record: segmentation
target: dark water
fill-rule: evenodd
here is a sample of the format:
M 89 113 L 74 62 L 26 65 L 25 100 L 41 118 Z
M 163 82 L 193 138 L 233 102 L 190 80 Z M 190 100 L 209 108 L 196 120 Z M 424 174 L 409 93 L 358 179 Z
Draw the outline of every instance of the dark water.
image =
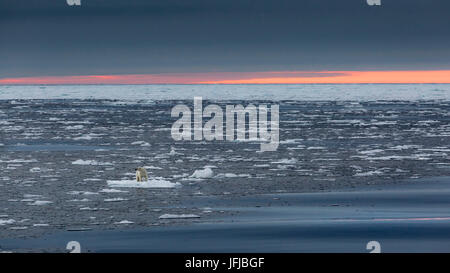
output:
M 192 198 L 190 205 L 216 205 L 216 209 L 240 211 L 238 215 L 219 218 L 207 223 L 199 223 L 186 226 L 112 231 L 68 232 L 58 233 L 36 239 L 18 240 L 0 240 L 0 244 L 5 250 L 63 251 L 67 242 L 74 240 L 81 244 L 82 252 L 369 252 L 366 247 L 369 241 L 378 241 L 382 252 L 450 252 L 450 177 L 439 179 L 424 179 L 411 184 L 399 187 L 387 186 L 367 187 L 363 190 L 321 193 L 280 194 L 258 195 L 238 198 L 202 197 Z
M 160 233 L 173 224 L 203 223 L 242 212 L 239 206 L 234 209 L 220 209 L 217 200 L 205 206 L 201 203 L 189 205 L 194 198 L 224 197 L 229 198 L 267 194 L 332 191 L 338 189 L 375 185 L 395 184 L 408 179 L 450 176 L 449 142 L 450 130 L 450 104 L 445 101 L 380 101 L 376 102 L 294 101 L 252 101 L 253 104 L 266 103 L 280 103 L 280 146 L 276 152 L 259 153 L 259 143 L 251 142 L 206 141 L 176 142 L 171 138 L 170 129 L 175 119 L 169 115 L 174 104 L 185 103 L 192 108 L 192 101 L 160 101 L 141 103 L 125 103 L 121 101 L 104 100 L 2 100 L 0 106 L 0 238 L 17 238 L 23 236 L 36 236 L 72 229 L 91 229 L 95 232 L 107 229 L 136 229 L 162 226 Z M 151 177 L 160 177 L 167 181 L 180 183 L 181 187 L 161 189 L 121 188 L 121 192 L 111 193 L 106 180 L 133 179 L 136 166 L 146 166 Z M 209 165 L 214 173 L 212 178 L 202 180 L 188 178 L 196 170 L 202 169 Z M 159 216 L 166 214 L 196 214 L 201 218 L 180 220 L 160 220 Z M 224 107 L 226 103 L 247 105 L 244 101 L 213 102 Z M 269 223 L 264 223 L 266 232 L 275 232 L 274 239 L 278 236 Z M 359 223 L 361 231 L 369 227 L 367 223 Z M 308 229 L 302 222 L 297 227 Z M 133 223 L 119 224 L 125 220 Z M 295 230 L 290 225 L 286 229 Z M 375 223 L 379 226 L 387 223 Z

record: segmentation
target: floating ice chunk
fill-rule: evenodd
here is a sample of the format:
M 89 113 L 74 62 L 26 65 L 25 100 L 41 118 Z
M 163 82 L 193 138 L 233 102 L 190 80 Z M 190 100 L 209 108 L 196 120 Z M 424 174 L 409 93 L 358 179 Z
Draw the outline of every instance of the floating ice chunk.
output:
M 71 126 L 66 126 L 65 129 L 68 130 L 77 130 L 82 129 L 85 127 L 82 125 L 75 125 Z
M 74 228 L 69 228 L 66 230 L 70 232 L 83 231 L 89 231 L 93 229 L 91 228 L 81 227 L 77 228 L 78 227 Z
M 300 142 L 303 140 L 301 139 L 287 139 L 279 142 L 281 143 L 279 144 L 290 144 Z
M 18 227 L 10 227 L 11 230 L 25 230 L 29 228 L 25 226 L 20 226 Z
M 159 170 L 164 168 L 153 166 L 143 166 L 147 169 L 154 169 Z
M 282 159 L 278 161 L 272 162 L 274 164 L 293 164 L 297 163 L 297 159 L 293 158 L 289 159 Z
M 10 219 L 6 220 L 0 220 L 0 225 L 12 224 L 16 222 L 14 219 Z
M 128 193 L 128 191 L 119 190 L 115 189 L 103 189 L 98 192 L 103 193 Z
M 104 199 L 105 202 L 115 202 L 128 201 L 128 199 L 120 198 L 110 198 L 108 199 Z
M 77 165 L 112 165 L 111 163 L 105 162 L 99 162 L 95 160 L 85 160 L 79 159 L 77 160 L 72 162 L 72 164 Z
M 35 201 L 31 203 L 27 204 L 29 205 L 31 205 L 38 206 L 45 205 L 53 203 L 52 201 L 36 200 L 38 201 Z
M 315 146 L 313 147 L 308 147 L 307 150 L 325 150 L 326 148 L 327 147 Z
M 195 214 L 164 214 L 160 216 L 159 219 L 182 219 L 195 218 L 199 218 L 201 217 Z
M 392 147 L 389 149 L 396 150 L 402 150 L 415 149 L 423 147 L 420 145 L 398 145 L 393 147 Z
M 151 179 L 148 181 L 138 182 L 135 180 L 108 180 L 107 182 L 108 186 L 113 187 L 120 187 L 139 188 L 173 188 L 179 186 L 181 186 L 181 184 L 177 182 L 175 183 L 166 180 L 160 179 Z
M 354 176 L 360 177 L 363 176 L 381 175 L 384 173 L 382 171 L 378 171 L 378 170 L 376 171 L 371 171 L 360 173 L 356 173 Z
M 92 200 L 85 198 L 83 199 L 76 199 L 68 200 L 68 202 L 88 202 Z
M 381 149 L 372 149 L 374 150 L 359 151 L 360 154 L 371 155 L 372 155 L 383 152 L 385 151 Z
M 173 156 L 178 155 L 182 155 L 182 153 L 176 152 L 175 148 L 173 147 L 171 147 L 171 150 L 168 154 L 168 155 Z
M 96 211 L 99 209 L 97 208 L 83 207 L 81 207 L 80 210 Z
M 77 165 L 95 165 L 93 164 L 98 163 L 94 160 L 85 160 L 79 159 L 77 160 L 72 162 L 72 164 Z
M 149 146 L 150 146 L 152 145 L 144 141 L 135 141 L 137 142 L 132 142 L 131 145 L 139 145 L 144 147 Z
M 41 198 L 42 196 L 43 195 L 29 194 L 24 194 L 24 196 L 23 194 L 24 198 L 30 198 L 28 199 L 37 198 Z
M 187 177 L 190 175 L 187 173 L 182 173 L 184 174 L 174 175 L 171 177 L 175 178 L 182 178 Z
M 205 178 L 209 178 L 213 177 L 214 174 L 211 168 L 209 167 L 205 167 L 207 168 L 201 170 L 197 170 L 189 177 L 194 178 L 198 178 L 202 179 Z
M 86 195 L 96 195 L 99 193 L 95 192 L 92 192 L 86 191 L 81 194 Z
M 38 161 L 35 159 L 15 159 L 13 160 L 5 160 L 7 161 L 0 160 L 0 163 L 33 163 Z
M 69 191 L 71 192 L 67 192 L 67 194 L 74 195 L 82 195 L 80 194 L 87 195 L 96 195 L 100 193 L 86 191 L 82 192 L 84 191 Z
M 38 167 L 33 167 L 35 168 L 32 168 L 28 171 L 33 172 L 39 172 L 42 170 Z
M 219 174 L 215 177 L 219 178 L 223 178 L 221 177 L 228 178 L 248 177 L 252 177 L 251 176 L 250 174 L 239 174 L 229 173 L 225 173 L 223 174 Z
M 72 138 L 75 140 L 91 140 L 95 138 L 97 138 L 102 135 L 98 134 L 90 133 L 91 134 L 87 134 L 77 137 Z
M 421 154 L 418 154 L 410 156 L 390 155 L 392 156 L 377 157 L 367 158 L 369 160 L 430 160 L 430 158 L 425 154 L 426 155 Z
M 377 121 L 379 122 L 374 122 L 370 124 L 373 125 L 378 126 L 391 125 L 395 125 L 398 123 L 395 121 Z
M 126 220 L 123 220 L 119 222 L 115 222 L 115 224 L 133 224 L 134 222 Z

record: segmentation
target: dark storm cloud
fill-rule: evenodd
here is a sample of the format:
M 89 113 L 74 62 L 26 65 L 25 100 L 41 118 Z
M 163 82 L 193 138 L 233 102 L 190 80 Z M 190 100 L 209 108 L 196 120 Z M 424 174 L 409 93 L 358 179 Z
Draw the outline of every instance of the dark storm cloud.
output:
M 450 2 L 446 0 L 382 0 L 382 7 L 369 7 L 364 0 L 227 0 L 82 0 L 82 7 L 69 7 L 64 0 L 0 0 L 0 78 L 21 76 L 154 73 L 165 72 L 252 71 L 293 70 L 444 69 L 450 69 Z

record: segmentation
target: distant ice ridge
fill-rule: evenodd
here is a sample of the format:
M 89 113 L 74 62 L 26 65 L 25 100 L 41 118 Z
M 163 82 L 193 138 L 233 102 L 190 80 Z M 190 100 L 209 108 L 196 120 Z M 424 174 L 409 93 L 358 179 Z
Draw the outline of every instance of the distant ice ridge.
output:
M 120 100 L 122 104 L 146 101 L 150 103 L 155 100 L 192 100 L 194 96 L 200 96 L 204 99 L 219 100 L 270 100 L 274 101 L 285 100 L 310 101 L 362 101 L 395 100 L 415 101 L 420 100 L 450 100 L 450 84 L 306 84 L 302 85 L 91 85 L 45 86 L 40 85 L 26 86 L 0 86 L 0 99 L 6 100 L 27 99 L 97 99 Z
M 120 187 L 139 188 L 173 188 L 179 186 L 181 186 L 181 184 L 177 182 L 174 183 L 166 180 L 160 179 L 150 179 L 149 181 L 139 182 L 135 180 L 108 180 L 107 182 L 108 186 L 113 187 Z

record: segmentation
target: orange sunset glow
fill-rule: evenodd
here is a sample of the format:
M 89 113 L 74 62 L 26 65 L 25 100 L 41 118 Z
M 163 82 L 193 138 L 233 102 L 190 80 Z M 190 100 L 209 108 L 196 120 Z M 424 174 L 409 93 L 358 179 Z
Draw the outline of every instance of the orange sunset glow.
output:
M 152 74 L 110 75 L 59 76 L 26 77 L 20 78 L 6 78 L 0 79 L 0 85 L 20 85 L 47 84 L 51 85 L 64 84 L 325 84 L 392 83 L 398 84 L 429 83 L 450 83 L 450 70 L 436 70 L 432 71 L 291 71 L 257 72 L 220 72 L 198 73 L 174 73 Z

